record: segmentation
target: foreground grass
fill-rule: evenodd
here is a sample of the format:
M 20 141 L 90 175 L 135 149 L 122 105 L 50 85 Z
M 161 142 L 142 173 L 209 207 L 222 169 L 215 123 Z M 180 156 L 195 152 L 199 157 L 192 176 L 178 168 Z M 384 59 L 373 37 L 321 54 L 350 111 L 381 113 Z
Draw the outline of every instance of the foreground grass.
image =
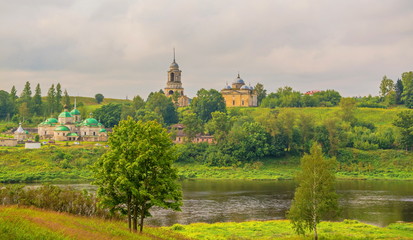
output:
M 196 223 L 188 225 L 184 225 L 176 224 L 165 229 L 170 229 L 192 238 L 209 240 L 240 239 L 260 239 L 264 240 L 275 239 L 313 239 L 311 234 L 305 237 L 296 235 L 292 229 L 289 221 L 285 220 L 277 220 L 273 221 L 255 221 L 236 223 L 232 222 L 208 224 L 204 223 Z M 395 223 L 383 228 L 361 223 L 355 220 L 345 220 L 342 222 L 322 222 L 319 226 L 319 239 L 338 240 L 357 240 L 380 239 L 413 239 L 413 223 Z
M 208 224 L 204 223 L 196 223 L 188 225 L 176 224 L 170 227 L 153 227 L 145 226 L 143 234 L 129 233 L 126 222 L 105 220 L 97 218 L 79 217 L 68 214 L 29 208 L 25 208 L 14 206 L 2 207 L 0 209 L 0 239 L 59 239 L 97 239 L 101 240 L 108 239 L 166 239 L 170 240 L 193 239 L 208 239 L 212 240 L 229 239 L 311 239 L 311 234 L 305 237 L 297 236 L 291 228 L 289 221 L 285 220 L 263 221 L 255 221 L 236 223 L 232 222 Z M 345 220 L 341 222 L 322 222 L 319 226 L 319 233 L 320 239 L 338 240 L 395 239 L 402 240 L 413 239 L 413 223 L 395 223 L 383 228 L 366 224 L 353 220 Z
M 144 234 L 129 233 L 126 222 L 118 221 L 111 221 L 94 218 L 80 217 L 67 214 L 28 208 L 21 208 L 13 206 L 11 207 L 0 207 L 0 239 L 23 239 L 27 240 L 48 239 L 98 239 L 100 240 L 109 239 L 167 239 L 172 240 L 191 239 L 180 234 L 167 229 L 155 227 L 144 227 Z

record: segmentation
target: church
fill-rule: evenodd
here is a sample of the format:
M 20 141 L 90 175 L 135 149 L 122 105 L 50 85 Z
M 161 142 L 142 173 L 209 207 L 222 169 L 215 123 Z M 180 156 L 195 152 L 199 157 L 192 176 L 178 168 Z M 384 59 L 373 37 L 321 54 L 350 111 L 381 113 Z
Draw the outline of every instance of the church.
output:
M 54 118 L 50 118 L 43 122 L 38 125 L 38 133 L 41 139 L 49 139 L 57 141 L 108 141 L 108 136 L 107 131 L 102 124 L 93 118 L 88 118 L 82 121 L 80 111 L 76 107 L 76 103 L 74 108 L 70 113 L 67 106 L 64 107 L 64 111 L 58 115 L 58 119 Z
M 221 93 L 225 100 L 226 106 L 229 107 L 254 107 L 258 106 L 257 97 L 256 91 L 251 86 L 247 86 L 244 81 L 245 80 L 241 79 L 240 75 L 238 74 L 237 78 L 234 79 L 231 86 L 227 85 L 224 89 L 221 90 Z
M 174 56 L 172 64 L 171 62 L 170 68 L 168 72 L 168 78 L 166 87 L 164 89 L 165 95 L 169 97 L 172 97 L 174 102 L 180 107 L 184 107 L 189 106 L 190 100 L 185 94 L 184 96 L 184 88 L 182 87 L 181 76 L 182 71 L 179 69 L 179 65 L 176 63 L 175 58 L 175 49 L 174 51 Z
M 250 86 L 246 85 L 243 79 L 241 79 L 239 73 L 237 77 L 233 82 L 231 86 L 227 86 L 221 90 L 221 93 L 224 98 L 227 107 L 254 107 L 258 106 L 257 97 L 256 91 Z M 174 52 L 173 61 L 171 64 L 168 72 L 167 83 L 164 92 L 167 97 L 172 97 L 174 101 L 178 107 L 184 107 L 189 106 L 190 100 L 184 93 L 184 88 L 182 87 L 181 76 L 182 71 L 179 69 L 179 65 L 176 63 L 175 56 L 175 49 Z

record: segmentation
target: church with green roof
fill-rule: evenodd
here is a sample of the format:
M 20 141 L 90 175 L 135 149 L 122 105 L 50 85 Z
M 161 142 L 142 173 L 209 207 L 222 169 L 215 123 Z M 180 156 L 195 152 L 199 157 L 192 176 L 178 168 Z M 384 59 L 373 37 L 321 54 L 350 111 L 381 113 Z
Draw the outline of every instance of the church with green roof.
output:
M 102 124 L 93 118 L 88 118 L 84 120 L 81 119 L 81 115 L 79 110 L 75 108 L 69 112 L 67 106 L 65 106 L 64 111 L 59 114 L 58 118 L 50 118 L 46 120 L 38 125 L 38 133 L 41 139 L 46 139 L 58 141 L 107 141 L 108 137 L 107 131 Z

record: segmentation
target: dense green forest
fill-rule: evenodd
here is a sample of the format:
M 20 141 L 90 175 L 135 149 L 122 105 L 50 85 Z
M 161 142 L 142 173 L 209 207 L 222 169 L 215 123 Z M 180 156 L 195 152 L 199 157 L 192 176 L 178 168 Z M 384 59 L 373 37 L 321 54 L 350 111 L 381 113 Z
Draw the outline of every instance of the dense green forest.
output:
M 95 107 L 83 108 L 83 114 L 90 112 L 107 127 L 112 127 L 129 116 L 136 120 L 148 121 L 155 120 L 167 127 L 179 122 L 184 124 L 187 144 L 177 146 L 180 156 L 178 162 L 200 164 L 208 166 L 241 166 L 265 159 L 274 159 L 292 156 L 299 156 L 308 151 L 313 142 L 320 143 L 326 155 L 339 157 L 351 164 L 353 160 L 347 149 L 364 150 L 412 150 L 413 146 L 413 111 L 405 108 L 413 108 L 413 72 L 404 72 L 396 82 L 384 76 L 379 85 L 380 96 L 355 98 L 342 97 L 337 91 L 329 90 L 305 94 L 295 91 L 289 87 L 280 88 L 275 92 L 268 94 L 263 85 L 258 83 L 255 87 L 261 107 L 255 108 L 226 108 L 221 94 L 216 90 L 199 90 L 189 106 L 185 108 L 178 108 L 173 98 L 166 97 L 162 91 L 150 93 L 146 100 L 137 95 L 131 100 L 109 101 L 98 94 L 99 98 L 76 98 L 78 108 L 84 107 L 88 104 Z M 23 119 L 30 125 L 35 126 L 47 115 L 61 111 L 63 105 L 73 106 L 74 98 L 69 96 L 66 89 L 63 94 L 61 84 L 50 87 L 46 97 L 41 97 L 41 90 L 38 83 L 33 97 L 29 81 L 18 98 L 15 87 L 9 92 L 0 90 L 2 121 L 1 130 L 6 130 Z M 192 140 L 199 134 L 206 134 L 214 136 L 215 144 L 193 144 Z

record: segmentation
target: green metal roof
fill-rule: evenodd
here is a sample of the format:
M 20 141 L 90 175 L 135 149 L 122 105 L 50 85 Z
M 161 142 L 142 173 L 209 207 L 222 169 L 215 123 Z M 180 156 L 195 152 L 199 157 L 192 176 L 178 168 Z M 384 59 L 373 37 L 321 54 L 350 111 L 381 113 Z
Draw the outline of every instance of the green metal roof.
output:
M 55 131 L 69 131 L 71 130 L 67 127 L 63 125 L 61 125 L 57 127 L 56 126 Z
M 92 118 L 88 118 L 83 121 L 83 125 L 88 126 L 96 126 L 98 125 L 98 121 L 96 119 Z
M 100 134 L 102 132 L 107 132 L 107 130 L 103 128 L 99 130 Z
M 58 123 L 58 120 L 55 118 L 50 118 L 45 121 L 46 122 L 49 124 Z
M 73 115 L 80 115 L 80 111 L 79 110 L 75 108 L 76 109 L 74 109 L 70 112 L 72 116 Z
M 64 111 L 66 112 L 63 112 L 59 114 L 59 118 L 62 117 L 72 117 L 72 115 L 68 112 Z
M 76 133 L 70 133 L 66 136 L 78 136 L 78 134 Z

